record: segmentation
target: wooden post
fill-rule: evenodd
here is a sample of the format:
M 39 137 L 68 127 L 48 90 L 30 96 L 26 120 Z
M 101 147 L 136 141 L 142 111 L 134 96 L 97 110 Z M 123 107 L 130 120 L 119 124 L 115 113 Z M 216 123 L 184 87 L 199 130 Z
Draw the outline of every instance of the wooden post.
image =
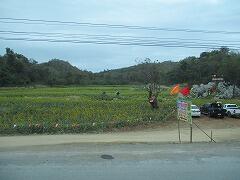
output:
M 179 143 L 181 143 L 180 128 L 180 120 L 178 118 L 178 131 L 179 139 Z
M 213 142 L 212 135 L 212 129 L 211 132 L 211 142 Z
M 210 136 L 204 131 L 194 122 L 192 123 L 195 124 L 197 128 L 203 132 L 207 137 L 211 139 L 211 141 L 215 142 L 216 144 L 216 142 L 211 136 L 210 134 Z M 212 131 L 211 132 L 212 134 Z
M 192 143 L 192 124 L 190 124 L 190 143 Z

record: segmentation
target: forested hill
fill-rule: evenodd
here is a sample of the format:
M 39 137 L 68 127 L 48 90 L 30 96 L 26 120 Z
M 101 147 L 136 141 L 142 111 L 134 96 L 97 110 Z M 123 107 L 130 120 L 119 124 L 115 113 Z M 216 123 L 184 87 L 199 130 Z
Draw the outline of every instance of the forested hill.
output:
M 42 83 L 45 84 L 55 85 L 55 84 L 59 85 L 78 84 L 87 84 L 91 78 L 92 74 L 91 72 L 79 70 L 77 67 L 72 66 L 69 62 L 61 60 L 55 59 L 53 59 L 46 63 L 44 63 L 37 65 L 37 68 L 44 78 L 43 80 L 42 78 Z
M 236 85 L 240 85 L 240 56 L 239 52 L 235 52 L 231 51 L 227 48 L 222 48 L 218 50 L 214 50 L 210 52 L 205 52 L 201 53 L 199 57 L 189 57 L 185 59 L 181 60 L 177 68 L 167 74 L 169 84 L 170 83 L 185 83 L 194 84 L 207 83 L 212 80 L 212 76 L 215 75 L 218 77 L 222 77 L 226 82 Z
M 139 84 L 148 83 L 151 78 L 156 78 L 153 80 L 157 83 L 162 84 L 168 84 L 168 82 L 167 73 L 171 72 L 173 69 L 177 68 L 179 63 L 177 62 L 166 61 L 164 62 L 153 62 L 149 59 L 146 59 L 145 61 L 137 65 L 125 68 L 100 72 L 101 73 L 96 73 L 95 76 L 96 82 L 98 82 L 101 84 L 130 84 L 128 83 Z M 152 77 L 148 77 L 148 76 L 152 76 Z
M 50 62 L 38 64 L 37 61 L 28 58 L 21 54 L 16 53 L 7 47 L 5 55 L 0 56 L 0 86 L 26 86 L 35 84 L 52 85 L 59 85 L 82 84 L 87 84 L 92 77 L 92 73 L 90 72 L 80 70 L 76 67 L 74 67 L 69 63 L 65 61 L 55 59 L 48 61 Z
M 199 57 L 188 57 L 178 62 L 164 61 L 166 62 L 151 61 L 149 58 L 135 66 L 113 70 L 104 71 L 99 73 L 95 73 L 80 70 L 66 61 L 55 59 L 45 63 L 37 63 L 37 61 L 30 59 L 21 54 L 16 53 L 12 50 L 6 47 L 6 53 L 2 56 L 0 56 L 0 86 L 27 86 L 39 84 L 44 85 L 81 85 L 104 84 L 109 85 L 114 84 L 143 84 L 151 82 L 162 84 L 186 83 L 193 84 L 208 83 L 211 79 L 213 74 L 223 77 L 228 82 L 232 84 L 240 85 L 240 54 L 236 52 L 233 52 L 226 48 L 201 53 Z

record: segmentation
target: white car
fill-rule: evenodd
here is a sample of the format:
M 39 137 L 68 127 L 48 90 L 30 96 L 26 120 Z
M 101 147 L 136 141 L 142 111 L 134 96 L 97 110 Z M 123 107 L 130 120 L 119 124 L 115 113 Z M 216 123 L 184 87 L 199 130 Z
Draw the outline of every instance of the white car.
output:
M 227 110 L 226 111 L 226 115 L 228 115 L 230 117 L 235 116 L 236 117 L 240 117 L 240 108 L 235 104 L 224 104 L 223 109 Z
M 192 117 L 200 117 L 201 115 L 200 108 L 199 110 L 198 106 L 194 105 L 191 105 L 191 113 Z

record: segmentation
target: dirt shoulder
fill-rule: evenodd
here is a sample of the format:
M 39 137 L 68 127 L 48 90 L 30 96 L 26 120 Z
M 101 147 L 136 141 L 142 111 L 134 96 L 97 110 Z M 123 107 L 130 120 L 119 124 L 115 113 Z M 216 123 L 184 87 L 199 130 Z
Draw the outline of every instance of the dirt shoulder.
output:
M 25 146 L 44 145 L 64 144 L 73 143 L 178 143 L 178 135 L 177 122 L 172 120 L 166 123 L 143 129 L 142 128 L 131 131 L 117 132 L 112 132 L 96 134 L 74 134 L 52 135 L 41 135 L 19 136 L 6 136 L 0 137 L 0 148 L 17 147 Z M 194 118 L 194 122 L 201 127 L 204 131 L 210 135 L 212 129 L 213 135 L 213 139 L 217 142 L 236 141 L 240 141 L 240 119 L 232 118 L 216 119 L 203 116 L 204 117 L 198 118 Z M 207 136 L 200 131 L 194 124 L 193 127 L 193 142 L 209 142 L 210 140 Z M 189 124 L 182 122 L 180 124 L 181 138 L 182 142 L 189 142 L 190 131 L 189 130 Z

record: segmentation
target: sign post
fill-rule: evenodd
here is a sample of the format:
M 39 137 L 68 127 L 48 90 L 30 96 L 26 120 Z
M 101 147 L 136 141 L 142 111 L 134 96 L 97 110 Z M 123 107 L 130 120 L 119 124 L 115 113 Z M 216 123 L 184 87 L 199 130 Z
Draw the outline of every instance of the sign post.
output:
M 190 124 L 190 143 L 192 143 L 192 124 Z
M 190 126 L 190 143 L 192 143 L 192 124 L 191 107 L 191 103 L 192 105 L 191 101 L 190 101 L 183 99 L 178 99 L 177 102 L 177 110 L 178 124 L 179 140 L 180 144 L 181 143 L 180 134 L 180 129 L 179 125 L 180 121 L 179 123 L 180 119 L 182 121 L 188 122 Z
M 179 143 L 181 143 L 181 139 L 180 130 L 180 120 L 178 118 L 178 133 L 179 139 Z

